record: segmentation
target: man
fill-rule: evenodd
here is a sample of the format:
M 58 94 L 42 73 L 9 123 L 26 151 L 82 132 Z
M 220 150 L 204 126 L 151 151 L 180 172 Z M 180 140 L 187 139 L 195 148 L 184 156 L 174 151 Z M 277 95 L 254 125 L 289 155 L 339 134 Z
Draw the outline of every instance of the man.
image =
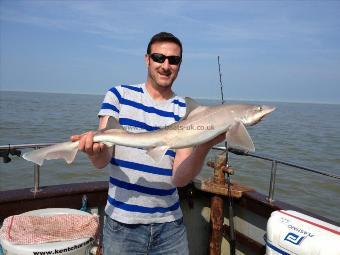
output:
M 224 139 L 222 135 L 211 141 L 193 148 L 178 149 L 176 152 L 169 150 L 160 162 L 155 162 L 147 155 L 145 150 L 116 145 L 112 152 L 102 143 L 93 143 L 93 132 L 89 132 L 83 135 L 71 137 L 73 141 L 80 139 L 79 149 L 87 153 L 90 159 L 96 168 L 102 168 L 111 163 L 110 178 L 107 204 L 105 210 L 107 217 L 104 229 L 103 246 L 105 255 L 122 254 L 188 254 L 188 244 L 176 187 L 185 186 L 198 174 L 204 162 L 205 157 L 212 146 Z M 155 130 L 169 125 L 177 121 L 185 115 L 186 109 L 185 100 L 174 93 L 171 87 L 179 72 L 182 60 L 182 45 L 179 39 L 170 33 L 162 32 L 153 36 L 149 42 L 145 59 L 148 71 L 146 84 L 132 85 L 123 85 L 111 88 L 105 96 L 99 115 L 99 129 L 105 128 L 110 117 L 131 132 L 142 132 Z

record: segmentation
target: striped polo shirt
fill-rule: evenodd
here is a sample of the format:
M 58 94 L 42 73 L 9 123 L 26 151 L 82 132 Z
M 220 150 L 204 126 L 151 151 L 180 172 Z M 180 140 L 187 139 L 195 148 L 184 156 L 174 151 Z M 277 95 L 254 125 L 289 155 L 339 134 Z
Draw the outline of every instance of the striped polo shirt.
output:
M 182 213 L 179 205 L 179 199 L 176 187 L 171 183 L 172 169 L 175 153 L 173 150 L 168 150 L 163 158 L 160 162 L 154 162 L 152 158 L 146 154 L 145 149 L 133 148 L 116 145 L 111 162 L 108 197 L 106 208 L 105 207 L 106 214 L 117 221 L 129 224 L 144 224 L 170 222 L 178 219 L 182 217 Z M 101 116 L 114 116 L 127 131 L 136 133 L 156 130 L 163 127 L 168 126 L 178 121 L 185 115 L 186 107 L 184 98 L 174 95 L 171 99 L 163 101 L 154 101 L 146 89 L 145 84 L 137 85 L 121 85 L 112 88 L 107 92 L 98 115 Z

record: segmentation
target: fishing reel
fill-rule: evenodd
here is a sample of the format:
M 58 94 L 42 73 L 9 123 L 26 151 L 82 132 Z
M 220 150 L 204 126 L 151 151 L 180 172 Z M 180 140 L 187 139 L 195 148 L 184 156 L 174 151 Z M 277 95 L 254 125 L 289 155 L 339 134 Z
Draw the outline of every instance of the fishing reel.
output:
M 0 149 L 0 158 L 2 158 L 3 163 L 7 163 L 11 162 L 11 160 L 10 155 L 20 157 L 21 155 L 21 151 L 17 149 L 9 147 L 11 146 L 9 144 L 7 149 Z

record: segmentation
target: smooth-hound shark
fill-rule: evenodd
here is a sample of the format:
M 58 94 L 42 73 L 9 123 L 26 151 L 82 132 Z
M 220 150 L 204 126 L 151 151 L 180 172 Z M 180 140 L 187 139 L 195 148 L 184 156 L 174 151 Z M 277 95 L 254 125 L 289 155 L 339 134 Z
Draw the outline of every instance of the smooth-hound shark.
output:
M 225 132 L 228 146 L 246 151 L 255 151 L 254 144 L 245 127 L 258 123 L 265 116 L 275 110 L 275 107 L 263 105 L 237 104 L 224 104 L 216 106 L 200 106 L 192 99 L 186 98 L 187 111 L 185 116 L 178 122 L 166 127 L 150 132 L 134 133 L 124 130 L 118 123 L 113 126 L 108 125 L 106 129 L 97 131 L 94 137 L 94 142 L 100 142 L 105 144 L 110 147 L 117 145 L 140 148 L 146 149 L 148 155 L 152 157 L 156 162 L 160 161 L 168 149 L 175 149 L 191 147 L 201 144 L 210 140 Z M 59 143 L 23 154 L 23 158 L 40 165 L 46 160 L 63 158 L 68 164 L 72 163 L 77 153 L 79 142 L 69 142 Z

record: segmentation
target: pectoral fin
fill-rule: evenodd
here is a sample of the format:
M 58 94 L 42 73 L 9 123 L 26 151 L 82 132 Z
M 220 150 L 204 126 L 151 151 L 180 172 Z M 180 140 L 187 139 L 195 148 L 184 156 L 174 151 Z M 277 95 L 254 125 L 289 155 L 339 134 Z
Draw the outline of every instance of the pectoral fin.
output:
M 243 150 L 249 152 L 254 152 L 255 148 L 252 140 L 248 132 L 245 127 L 241 122 L 238 122 L 230 128 L 226 134 L 226 141 L 228 142 L 229 146 L 235 148 Z
M 147 154 L 156 162 L 162 161 L 161 160 L 164 156 L 166 152 L 169 148 L 168 146 L 157 146 L 159 147 L 155 147 L 147 150 Z

